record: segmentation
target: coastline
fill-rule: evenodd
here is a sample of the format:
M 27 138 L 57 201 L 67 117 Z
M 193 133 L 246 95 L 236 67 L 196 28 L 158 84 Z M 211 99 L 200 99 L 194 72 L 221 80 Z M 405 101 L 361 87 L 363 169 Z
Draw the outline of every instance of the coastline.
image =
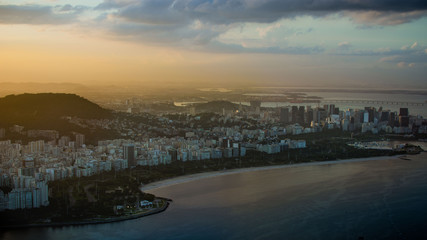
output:
M 332 164 L 336 164 L 368 161 L 383 160 L 398 159 L 404 155 L 395 155 L 393 156 L 381 156 L 377 157 L 357 158 L 346 159 L 326 161 L 317 161 L 301 163 L 296 163 L 279 165 L 275 165 L 258 167 L 240 168 L 224 170 L 207 172 L 197 173 L 198 174 L 185 175 L 168 179 L 158 181 L 143 185 L 139 188 L 144 192 L 148 191 L 179 184 L 214 177 L 234 174 L 241 173 L 259 171 L 263 171 L 277 169 L 298 167 L 313 166 L 319 166 Z
M 402 156 L 408 157 L 405 155 L 396 155 L 392 156 L 385 156 L 361 158 L 342 159 L 327 161 L 317 161 L 276 165 L 232 169 L 199 173 L 181 176 L 154 182 L 141 186 L 140 190 L 144 192 L 160 188 L 203 179 L 240 173 L 260 171 L 265 171 L 277 169 L 325 165 L 346 163 L 361 162 L 368 161 L 402 159 Z M 102 219 L 94 218 L 80 221 L 64 222 L 39 223 L 16 225 L 0 226 L 0 229 L 14 229 L 27 228 L 50 227 L 61 227 L 110 223 L 135 219 L 163 212 L 169 207 L 171 199 L 163 198 L 159 197 L 166 203 L 162 207 L 148 212 L 138 213 L 126 216 L 121 216 Z M 407 161 L 411 159 L 403 159 Z
M 170 199 L 163 199 L 165 202 L 164 206 L 161 207 L 152 211 L 141 213 L 131 215 L 127 216 L 122 216 L 113 218 L 105 219 L 97 219 L 69 222 L 45 223 L 32 224 L 14 225 L 4 226 L 0 226 L 0 229 L 15 229 L 28 228 L 51 227 L 63 227 L 72 226 L 87 225 L 100 224 L 118 222 L 122 221 L 131 220 L 143 217 L 160 213 L 164 211 L 168 208 L 170 203 L 169 204 Z

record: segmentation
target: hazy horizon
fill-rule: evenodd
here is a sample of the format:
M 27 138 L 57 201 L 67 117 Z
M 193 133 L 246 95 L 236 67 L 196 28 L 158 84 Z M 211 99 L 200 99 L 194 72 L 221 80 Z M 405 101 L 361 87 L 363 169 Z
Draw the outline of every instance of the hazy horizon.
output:
M 427 95 L 427 89 L 417 88 L 383 88 L 343 87 L 326 87 L 304 86 L 262 85 L 213 85 L 195 84 L 191 85 L 173 84 L 166 85 L 162 84 L 148 86 L 144 83 L 139 82 L 117 83 L 84 83 L 62 82 L 0 82 L 0 97 L 13 94 L 36 93 L 71 93 L 86 97 L 92 96 L 105 97 L 115 95 L 142 96 L 148 97 L 163 96 L 164 100 L 168 98 L 171 100 L 177 98 L 196 96 L 206 94 L 216 96 L 215 99 L 222 99 L 227 96 L 232 95 L 259 94 L 257 93 L 275 94 L 294 93 L 299 92 L 308 94 L 318 92 L 333 93 L 372 93 L 395 94 L 402 94 Z

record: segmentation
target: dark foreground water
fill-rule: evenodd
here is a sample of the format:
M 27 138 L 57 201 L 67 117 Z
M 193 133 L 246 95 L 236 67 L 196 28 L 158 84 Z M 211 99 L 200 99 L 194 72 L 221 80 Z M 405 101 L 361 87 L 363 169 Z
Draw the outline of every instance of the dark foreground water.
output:
M 411 157 L 411 161 L 397 159 L 333 164 L 320 166 L 308 166 L 240 173 L 204 179 L 156 189 L 151 192 L 174 200 L 170 207 L 163 213 L 135 220 L 109 224 L 54 228 L 38 228 L 0 232 L 0 239 L 163 239 L 358 239 L 362 237 L 366 239 L 427 239 L 427 153 L 423 154 Z

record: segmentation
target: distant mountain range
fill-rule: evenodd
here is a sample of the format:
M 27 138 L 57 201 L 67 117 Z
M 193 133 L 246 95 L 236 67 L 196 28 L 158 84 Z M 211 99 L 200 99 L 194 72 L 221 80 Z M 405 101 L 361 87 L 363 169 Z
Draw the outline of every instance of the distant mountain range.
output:
M 44 83 L 28 82 L 24 83 L 4 82 L 0 82 L 0 96 L 5 96 L 10 94 L 33 93 L 57 92 L 66 93 L 79 93 L 90 90 L 87 86 L 81 84 L 69 83 Z

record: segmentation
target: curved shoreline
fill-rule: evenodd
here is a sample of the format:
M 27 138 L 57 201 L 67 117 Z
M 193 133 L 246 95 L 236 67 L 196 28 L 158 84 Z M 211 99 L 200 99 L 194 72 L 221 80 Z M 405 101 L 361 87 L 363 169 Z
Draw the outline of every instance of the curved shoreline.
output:
M 277 165 L 266 166 L 256 167 L 240 168 L 225 170 L 207 172 L 197 173 L 198 174 L 185 175 L 168 179 L 158 181 L 154 182 L 144 185 L 140 188 L 143 192 L 179 184 L 214 177 L 234 174 L 248 172 L 259 171 L 263 171 L 277 169 L 298 167 L 313 166 L 320 166 L 324 165 L 345 163 L 358 162 L 370 161 L 377 160 L 381 160 L 400 159 L 398 158 L 404 155 L 396 155 L 392 156 L 385 156 L 362 158 L 355 158 L 338 160 L 324 161 L 317 161 L 301 163 L 297 163 Z
M 153 211 L 135 214 L 128 216 L 115 217 L 115 218 L 99 220 L 89 220 L 73 222 L 66 222 L 50 223 L 30 224 L 18 225 L 0 226 L 0 229 L 13 229 L 28 228 L 51 227 L 65 227 L 70 226 L 89 225 L 109 223 L 118 222 L 129 220 L 131 220 L 143 217 L 160 213 L 164 211 L 168 208 L 169 204 L 169 199 L 164 199 L 165 201 L 165 205 L 160 208 L 153 210 Z

